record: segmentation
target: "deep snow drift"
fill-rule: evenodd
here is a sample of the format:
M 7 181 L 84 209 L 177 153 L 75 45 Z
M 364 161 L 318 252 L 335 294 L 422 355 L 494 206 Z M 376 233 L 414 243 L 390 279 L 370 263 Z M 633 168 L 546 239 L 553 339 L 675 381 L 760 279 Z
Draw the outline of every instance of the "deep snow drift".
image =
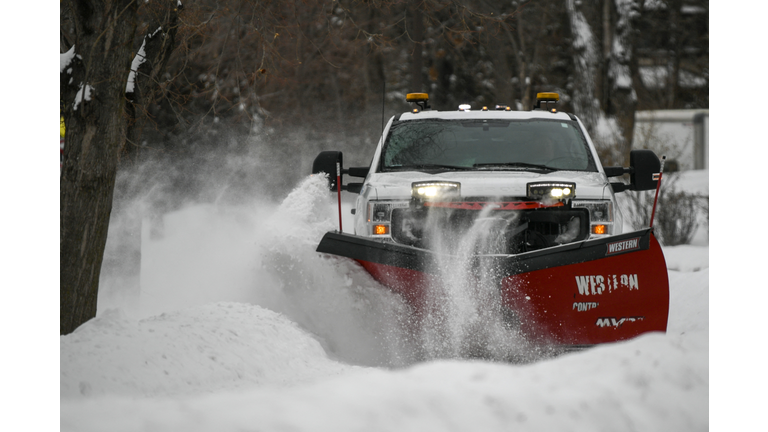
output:
M 670 279 L 670 316 L 667 334 L 648 334 L 635 339 L 528 364 L 448 358 L 420 360 L 401 320 L 404 305 L 397 297 L 380 288 L 359 266 L 349 260 L 316 254 L 313 250 L 324 232 L 335 228 L 335 205 L 319 178 L 308 177 L 278 206 L 262 203 L 239 206 L 194 205 L 165 215 L 160 222 L 146 222 L 142 229 L 141 292 L 130 294 L 104 286 L 98 316 L 61 340 L 61 431 L 208 430 L 300 430 L 304 431 L 413 430 L 476 430 L 693 431 L 709 429 L 709 248 L 700 237 L 695 246 L 665 247 Z

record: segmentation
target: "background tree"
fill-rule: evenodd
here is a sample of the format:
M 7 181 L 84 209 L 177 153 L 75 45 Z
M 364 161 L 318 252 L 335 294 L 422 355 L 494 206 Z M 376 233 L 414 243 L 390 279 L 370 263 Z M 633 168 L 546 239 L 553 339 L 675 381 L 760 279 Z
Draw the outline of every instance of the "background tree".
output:
M 252 0 L 200 0 L 189 4 L 179 31 L 180 49 L 170 56 L 161 99 L 147 109 L 156 127 L 145 139 L 153 149 L 190 154 L 222 144 L 218 134 L 228 129 L 243 137 L 271 128 L 273 141 L 289 140 L 298 124 L 313 131 L 313 138 L 321 141 L 343 129 L 359 142 L 375 142 L 380 131 L 382 90 L 385 86 L 385 117 L 408 108 L 402 97 L 416 86 L 429 93 L 436 109 L 454 109 L 460 102 L 481 105 L 508 104 L 515 109 L 530 110 L 537 91 L 560 91 L 561 109 L 576 112 L 594 133 L 601 121 L 613 121 L 620 133 L 608 141 L 623 140 L 621 153 L 627 153 L 631 139 L 633 112 L 637 109 L 707 107 L 707 2 L 703 0 L 609 0 L 589 2 L 566 0 L 511 1 L 500 4 L 477 0 L 396 0 L 360 1 L 259 2 Z
M 112 205 L 119 153 L 125 142 L 128 123 L 125 94 L 132 60 L 135 56 L 134 37 L 137 24 L 139 4 L 132 0 L 95 1 L 83 0 L 66 0 L 61 5 L 62 43 L 69 54 L 68 63 L 62 68 L 60 91 L 61 110 L 67 129 L 60 183 L 60 334 L 67 334 L 96 314 L 98 286 Z M 152 66 L 153 54 L 151 42 L 143 46 Z M 148 89 L 140 76 L 135 82 L 137 88 Z M 159 28 L 153 35 L 168 33 Z M 142 93 L 138 100 L 146 100 Z M 167 1 L 165 8 L 171 7 Z

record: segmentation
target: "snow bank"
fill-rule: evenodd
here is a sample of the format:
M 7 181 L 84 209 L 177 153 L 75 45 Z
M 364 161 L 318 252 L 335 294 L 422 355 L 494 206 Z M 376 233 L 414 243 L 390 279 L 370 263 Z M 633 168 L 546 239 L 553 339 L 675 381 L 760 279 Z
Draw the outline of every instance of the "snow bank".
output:
M 288 385 L 318 377 L 336 374 L 351 368 L 329 360 L 318 342 L 295 324 L 277 313 L 255 306 L 238 303 L 218 303 L 161 315 L 136 322 L 129 319 L 119 310 L 108 310 L 80 327 L 72 334 L 61 337 L 61 375 L 60 390 L 62 398 L 95 397 L 107 394 L 134 396 L 164 396 L 208 393 L 220 390 L 270 384 Z
M 430 363 L 399 371 L 364 370 L 298 387 L 262 389 L 180 399 L 132 399 L 113 396 L 84 403 L 62 400 L 61 431 L 155 431 L 170 430 L 203 431 L 255 430 L 266 431 L 425 431 L 462 430 L 502 431 L 519 429 L 528 431 L 663 430 L 687 431 L 706 430 L 708 426 L 708 363 L 700 358 L 708 343 L 703 334 L 686 338 L 652 334 L 631 341 L 599 347 L 589 351 L 527 366 L 517 366 L 480 362 L 444 361 Z
M 688 272 L 696 272 L 709 267 L 709 248 L 695 245 L 680 245 L 676 246 L 663 246 L 663 251 L 667 265 L 668 270 Z
M 668 270 L 670 289 L 670 314 L 668 322 L 667 333 L 673 335 L 683 335 L 687 333 L 703 332 L 708 335 L 709 329 L 709 246 L 680 245 L 678 246 L 664 246 L 663 250 Z M 708 357 L 708 352 L 702 352 L 703 356 Z

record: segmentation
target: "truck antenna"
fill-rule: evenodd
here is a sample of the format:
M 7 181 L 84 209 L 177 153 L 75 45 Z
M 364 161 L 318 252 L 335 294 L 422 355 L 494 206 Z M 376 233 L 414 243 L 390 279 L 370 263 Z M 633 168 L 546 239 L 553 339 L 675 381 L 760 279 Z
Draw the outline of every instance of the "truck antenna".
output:
M 386 80 L 387 79 L 383 78 L 382 83 L 382 115 L 381 122 L 382 130 L 381 134 L 383 135 L 384 128 L 385 104 L 385 92 Z

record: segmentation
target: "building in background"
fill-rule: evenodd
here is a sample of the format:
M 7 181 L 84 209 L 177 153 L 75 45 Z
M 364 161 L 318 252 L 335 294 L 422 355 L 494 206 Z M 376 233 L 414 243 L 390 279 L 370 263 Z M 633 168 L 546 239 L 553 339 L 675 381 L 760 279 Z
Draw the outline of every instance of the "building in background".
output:
M 709 132 L 708 109 L 681 109 L 679 110 L 666 110 L 636 111 L 635 118 L 633 149 L 646 148 L 654 150 L 658 155 L 667 155 L 667 164 L 664 171 L 679 171 L 709 169 L 709 153 L 708 144 Z

